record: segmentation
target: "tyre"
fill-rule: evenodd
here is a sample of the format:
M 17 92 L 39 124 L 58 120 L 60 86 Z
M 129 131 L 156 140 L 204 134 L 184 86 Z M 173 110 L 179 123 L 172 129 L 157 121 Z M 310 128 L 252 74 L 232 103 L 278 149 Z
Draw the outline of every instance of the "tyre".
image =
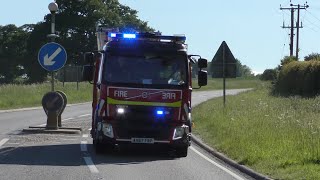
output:
M 95 132 L 96 132 L 94 137 L 93 138 L 93 146 L 95 150 L 96 153 L 99 154 L 103 152 L 103 148 L 104 148 L 102 143 L 100 142 L 99 137 L 99 133 L 96 128 Z

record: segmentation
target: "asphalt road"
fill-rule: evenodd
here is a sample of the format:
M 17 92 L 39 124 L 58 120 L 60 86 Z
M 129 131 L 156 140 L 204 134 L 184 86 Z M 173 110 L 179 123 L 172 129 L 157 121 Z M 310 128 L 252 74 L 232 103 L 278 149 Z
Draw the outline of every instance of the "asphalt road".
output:
M 68 106 L 63 115 L 63 126 L 70 127 L 81 126 L 84 131 L 80 134 L 73 135 L 61 134 L 31 134 L 21 133 L 21 129 L 36 125 L 41 125 L 46 123 L 46 118 L 45 114 L 41 108 L 28 110 L 9 112 L 0 111 L 0 180 L 13 179 L 33 180 L 36 179 L 85 179 L 103 179 L 107 180 L 112 179 L 167 179 L 182 180 L 193 179 L 216 180 L 248 179 L 248 177 L 222 163 L 196 146 L 192 144 L 187 158 L 176 158 L 172 156 L 165 149 L 149 147 L 125 147 L 118 151 L 110 153 L 98 154 L 95 153 L 92 146 L 92 140 L 89 136 L 90 120 L 90 102 L 85 104 Z M 206 91 L 202 92 L 194 92 L 192 98 L 192 105 L 194 106 L 211 98 L 222 96 L 222 91 Z M 230 90 L 226 92 L 231 95 L 236 94 L 245 90 Z

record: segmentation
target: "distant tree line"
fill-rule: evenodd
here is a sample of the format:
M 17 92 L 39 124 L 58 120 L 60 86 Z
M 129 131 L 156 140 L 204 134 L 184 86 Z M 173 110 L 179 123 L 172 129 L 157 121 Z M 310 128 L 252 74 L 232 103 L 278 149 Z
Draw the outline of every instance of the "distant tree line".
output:
M 155 31 L 148 26 L 146 22 L 139 20 L 137 15 L 137 11 L 132 9 L 113 0 L 91 0 L 81 1 L 55 0 L 59 6 L 59 10 L 56 15 L 56 27 L 59 37 L 56 41 L 64 46 L 68 53 L 68 60 L 67 64 L 76 64 L 82 57 L 81 52 L 91 51 L 96 49 L 96 40 L 95 33 L 97 23 L 109 28 L 117 27 L 122 31 L 128 32 L 137 31 Z M 38 52 L 42 45 L 50 41 L 47 36 L 50 32 L 51 14 L 46 14 L 43 21 L 33 24 L 28 24 L 18 27 L 11 24 L 0 27 L 0 83 L 13 83 L 18 77 L 26 79 L 27 82 L 34 83 L 43 82 L 47 76 L 47 72 L 41 68 L 38 62 L 37 57 Z
M 236 76 L 239 77 L 253 77 L 254 75 L 251 69 L 251 68 L 246 65 L 242 65 L 242 64 L 239 59 L 236 59 Z M 192 78 L 193 77 L 195 78 L 199 69 L 198 70 L 197 64 L 193 64 L 192 74 Z M 207 71 L 208 71 L 208 75 L 211 76 L 214 68 L 213 69 L 212 63 L 213 62 L 209 61 Z

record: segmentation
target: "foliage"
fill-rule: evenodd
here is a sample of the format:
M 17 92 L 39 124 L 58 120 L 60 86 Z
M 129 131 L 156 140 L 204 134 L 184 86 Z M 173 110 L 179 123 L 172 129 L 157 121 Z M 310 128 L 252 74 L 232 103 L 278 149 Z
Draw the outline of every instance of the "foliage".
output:
M 236 77 L 252 77 L 254 76 L 251 69 L 246 65 L 242 65 L 239 59 L 236 59 Z M 214 67 L 214 63 L 209 63 L 208 65 L 209 69 L 208 67 L 209 74 L 212 74 Z
M 237 77 L 249 77 L 253 76 L 252 70 L 246 65 L 242 65 L 239 59 L 236 59 L 237 69 Z
M 266 81 L 272 81 L 276 80 L 277 76 L 277 71 L 274 69 L 266 69 L 260 77 L 261 80 Z
M 318 53 L 312 53 L 304 57 L 304 60 L 307 61 L 313 60 L 320 61 L 320 54 Z
M 96 39 L 95 35 L 96 27 L 99 24 L 105 27 L 114 28 L 119 28 L 121 32 L 144 31 L 153 31 L 153 29 L 147 26 L 147 22 L 139 20 L 137 15 L 137 11 L 132 9 L 127 6 L 121 4 L 115 0 L 92 0 L 80 1 L 56 0 L 59 5 L 59 10 L 56 15 L 56 29 L 60 37 L 56 41 L 65 47 L 68 54 L 68 60 L 67 64 L 77 64 L 81 59 L 83 52 L 96 50 Z M 39 82 L 43 82 L 46 78 L 47 72 L 41 68 L 37 60 L 37 54 L 42 45 L 46 44 L 49 40 L 46 35 L 50 33 L 51 19 L 51 14 L 47 14 L 42 22 L 32 25 L 27 24 L 18 28 L 13 25 L 4 26 L 0 26 L 0 81 L 5 79 L 6 83 L 11 82 L 20 75 L 17 71 L 17 67 L 23 67 L 28 77 L 30 83 Z
M 278 79 L 275 85 L 274 93 L 278 93 L 281 95 L 293 95 L 310 96 L 314 96 L 320 94 L 320 61 L 305 61 L 303 62 L 292 62 L 286 65 L 284 65 L 279 74 Z
M 21 65 L 25 59 L 26 51 L 26 42 L 29 36 L 29 33 L 24 30 L 24 27 L 17 27 L 14 25 L 8 25 L 4 26 L 0 26 L 0 84 L 3 83 L 8 83 L 13 81 L 17 77 L 22 75 L 22 69 L 23 69 Z

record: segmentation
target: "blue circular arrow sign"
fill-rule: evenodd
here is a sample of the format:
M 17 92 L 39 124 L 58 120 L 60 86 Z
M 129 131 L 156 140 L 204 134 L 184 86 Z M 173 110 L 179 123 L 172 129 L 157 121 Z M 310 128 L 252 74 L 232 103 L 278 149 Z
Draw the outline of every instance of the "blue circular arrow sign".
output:
M 39 63 L 45 70 L 50 71 L 56 71 L 62 68 L 65 64 L 67 60 L 67 54 L 65 49 L 61 45 L 57 43 L 51 42 L 52 43 L 48 43 L 41 47 L 38 54 L 38 59 Z

